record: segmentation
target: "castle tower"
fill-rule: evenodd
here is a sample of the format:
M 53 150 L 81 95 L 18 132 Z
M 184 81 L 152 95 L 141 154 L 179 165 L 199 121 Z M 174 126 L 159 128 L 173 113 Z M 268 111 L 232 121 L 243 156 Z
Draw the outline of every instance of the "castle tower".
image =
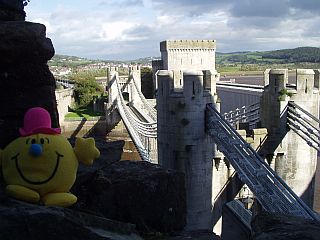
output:
M 288 84 L 288 69 L 268 69 L 265 85 L 265 90 L 262 97 L 261 104 L 261 120 L 262 126 L 268 129 L 267 147 L 263 151 L 269 162 L 274 169 L 286 182 L 295 192 L 299 196 L 303 199 L 306 204 L 313 208 L 315 176 L 317 157 L 317 151 L 309 146 L 306 142 L 292 130 L 287 127 L 287 111 L 288 101 L 293 101 L 314 116 L 319 116 L 319 87 L 315 83 L 314 78 L 315 74 L 313 70 L 309 69 L 296 69 L 296 80 L 295 84 Z
M 168 40 L 160 43 L 161 60 L 155 60 L 152 62 L 153 72 L 154 73 L 158 70 L 173 70 L 174 72 L 173 78 L 181 85 L 182 79 L 182 71 L 197 70 L 210 70 L 213 76 L 218 74 L 215 68 L 215 64 L 216 40 Z M 159 87 L 154 74 L 154 91 Z
M 213 144 L 205 131 L 205 114 L 206 104 L 213 102 L 213 98 L 209 91 L 204 89 L 203 76 L 203 71 L 188 71 L 183 72 L 182 84 L 178 81 L 174 81 L 174 75 L 173 71 L 161 70 L 157 74 L 157 78 L 159 85 L 157 97 L 157 109 L 158 115 L 157 119 L 158 125 L 158 154 L 159 164 L 166 168 L 173 169 L 184 172 L 186 176 L 187 208 L 187 223 L 186 230 L 200 230 L 198 229 L 212 230 L 211 224 L 212 196 Z

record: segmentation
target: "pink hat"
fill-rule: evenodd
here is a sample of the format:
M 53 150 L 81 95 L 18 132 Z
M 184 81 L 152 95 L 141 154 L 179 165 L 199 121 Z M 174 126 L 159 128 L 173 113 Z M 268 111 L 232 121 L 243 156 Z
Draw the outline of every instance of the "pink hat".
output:
M 51 128 L 51 119 L 50 115 L 46 109 L 39 107 L 33 107 L 35 108 L 31 108 L 25 113 L 24 120 L 24 127 L 19 129 L 20 135 L 24 137 L 27 136 L 39 133 L 55 135 L 53 134 L 60 134 L 62 129 L 58 128 Z

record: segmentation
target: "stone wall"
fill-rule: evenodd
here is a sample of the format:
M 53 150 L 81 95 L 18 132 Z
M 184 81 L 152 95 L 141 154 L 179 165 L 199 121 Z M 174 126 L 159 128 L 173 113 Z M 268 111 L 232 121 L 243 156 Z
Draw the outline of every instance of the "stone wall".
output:
M 61 90 L 56 90 L 55 93 L 56 98 L 57 102 L 57 107 L 59 115 L 59 120 L 61 126 L 63 124 L 65 115 L 69 112 L 69 109 L 74 102 L 73 93 L 73 89 L 63 89 Z
M 208 230 L 212 229 L 211 222 L 212 196 L 212 162 L 213 144 L 205 132 L 205 113 L 206 103 L 213 103 L 213 98 L 208 91 L 204 90 L 203 85 L 203 71 L 184 72 L 183 77 L 183 89 L 175 84 L 172 71 L 160 70 L 157 75 L 159 86 L 157 98 L 158 126 L 158 154 L 159 164 L 166 168 L 173 169 L 184 172 L 186 176 L 187 202 L 187 224 L 186 229 L 191 230 L 205 229 Z
M 221 113 L 226 113 L 230 111 L 237 109 L 235 108 L 240 108 L 244 106 L 248 106 L 259 102 L 263 92 L 263 88 L 260 88 L 256 86 L 254 87 L 246 85 L 240 84 L 232 84 L 222 83 L 220 82 L 217 86 L 217 93 L 220 99 L 221 103 L 220 107 Z
M 42 107 L 48 110 L 51 116 L 52 122 L 52 127 L 58 127 L 59 125 L 55 94 L 55 80 L 47 65 L 47 61 L 53 57 L 54 53 L 54 49 L 51 40 L 46 37 L 46 29 L 44 25 L 36 23 L 17 21 L 3 21 L 0 17 L 0 93 L 1 99 L 0 106 L 1 110 L 0 115 L 0 147 L 2 148 L 19 136 L 18 130 L 23 124 L 23 118 L 26 111 L 32 107 Z
M 310 69 L 297 69 L 296 74 L 296 82 L 293 86 L 288 84 L 288 69 L 273 69 L 268 71 L 269 76 L 267 80 L 261 103 L 261 124 L 268 129 L 267 147 L 264 151 L 264 156 L 269 155 L 269 161 L 272 166 L 280 177 L 285 180 L 288 185 L 294 190 L 297 195 L 301 197 L 308 206 L 313 207 L 314 189 L 314 181 L 317 159 L 317 151 L 309 146 L 301 137 L 287 127 L 287 107 L 288 101 L 293 101 L 314 116 L 319 116 L 319 89 L 315 87 L 314 80 L 314 71 Z M 289 95 L 280 96 L 280 90 L 285 89 Z
M 78 120 L 66 121 L 65 120 L 61 126 L 62 134 L 67 137 L 81 137 L 86 136 L 84 137 L 91 136 L 91 135 L 105 137 L 107 130 L 107 124 L 105 118 L 101 118 L 99 117 L 95 120 L 85 120 L 83 117 L 83 120 Z
M 216 44 L 215 40 L 174 40 L 172 41 L 164 41 L 160 43 L 161 57 L 163 61 L 163 69 L 168 70 L 215 70 L 215 56 Z

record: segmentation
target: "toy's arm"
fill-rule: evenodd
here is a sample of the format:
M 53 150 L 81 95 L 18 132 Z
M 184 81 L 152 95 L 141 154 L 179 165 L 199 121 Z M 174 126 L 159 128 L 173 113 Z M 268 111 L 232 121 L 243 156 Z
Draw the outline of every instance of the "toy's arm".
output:
M 88 139 L 81 138 L 77 138 L 75 144 L 74 151 L 79 161 L 80 162 L 84 163 L 86 165 L 90 165 L 93 163 L 94 159 L 98 158 L 100 156 L 100 152 L 99 151 L 96 147 L 95 144 L 95 140 L 92 138 L 86 138 Z

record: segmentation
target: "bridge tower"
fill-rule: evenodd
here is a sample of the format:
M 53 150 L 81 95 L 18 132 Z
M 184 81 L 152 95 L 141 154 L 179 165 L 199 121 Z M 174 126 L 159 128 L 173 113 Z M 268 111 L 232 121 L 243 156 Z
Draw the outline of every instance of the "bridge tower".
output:
M 106 115 L 107 133 L 111 131 L 115 125 L 119 122 L 121 118 L 116 110 L 116 103 L 118 94 L 118 90 L 116 85 L 115 83 L 116 79 L 118 76 L 118 68 L 116 67 L 108 67 L 107 70 L 107 82 L 108 100 L 106 112 Z
M 317 158 L 317 151 L 309 146 L 300 136 L 287 127 L 287 109 L 289 101 L 293 101 L 314 116 L 319 116 L 319 76 L 315 83 L 315 72 L 311 69 L 296 69 L 296 79 L 295 84 L 288 84 L 288 69 L 268 69 L 265 73 L 265 88 L 261 100 L 261 124 L 268 129 L 268 138 L 262 153 L 280 177 L 282 177 L 286 182 L 305 203 L 312 208 L 313 204 L 315 185 L 314 177 L 315 178 Z
M 132 81 L 133 78 L 135 82 L 134 84 L 137 86 L 135 87 L 132 82 L 130 85 L 129 101 L 137 103 L 137 102 L 141 102 L 140 98 L 138 94 L 138 90 L 137 92 L 136 87 L 141 91 L 141 71 L 140 66 L 134 65 L 136 66 L 130 66 L 129 69 L 129 81 Z
M 214 102 L 213 97 L 209 91 L 205 89 L 204 74 L 202 71 L 187 71 L 183 72 L 182 85 L 179 79 L 174 79 L 174 72 L 169 70 L 159 70 L 157 74 L 158 89 L 157 100 L 158 154 L 159 164 L 166 168 L 173 169 L 184 172 L 186 177 L 187 207 L 187 221 L 186 230 L 200 230 L 198 229 L 212 230 L 211 222 L 212 198 L 212 184 L 214 144 L 205 132 L 205 114 L 206 104 Z

